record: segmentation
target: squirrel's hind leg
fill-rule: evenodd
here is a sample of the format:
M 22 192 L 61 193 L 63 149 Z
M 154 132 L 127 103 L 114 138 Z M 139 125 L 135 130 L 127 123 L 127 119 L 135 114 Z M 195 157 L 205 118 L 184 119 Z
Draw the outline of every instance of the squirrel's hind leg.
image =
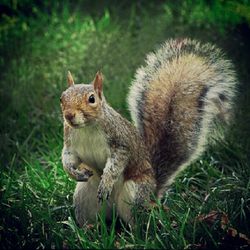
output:
M 116 205 L 118 214 L 121 219 L 127 223 L 129 223 L 133 221 L 132 214 L 132 208 L 135 201 L 137 187 L 136 183 L 132 180 L 130 180 L 124 182 L 120 192 L 117 198 Z
M 73 199 L 73 203 L 75 210 L 75 214 L 78 225 L 81 227 L 86 223 L 92 223 L 96 221 L 96 217 L 97 215 L 100 211 L 102 207 L 98 202 L 97 196 L 97 192 L 100 181 L 100 177 L 98 175 L 94 174 L 88 181 L 89 182 L 78 182 L 75 190 Z M 108 207 L 107 205 L 106 210 L 107 219 L 109 219 L 110 213 L 111 215 L 111 210 L 109 206 Z
M 154 185 L 150 183 L 130 179 L 132 180 L 128 180 L 124 181 L 123 186 L 117 198 L 116 205 L 117 203 L 117 211 L 121 219 L 130 224 L 133 225 L 133 209 L 137 206 L 143 206 L 147 207 L 149 205 L 151 192 L 153 191 L 154 187 L 153 188 Z

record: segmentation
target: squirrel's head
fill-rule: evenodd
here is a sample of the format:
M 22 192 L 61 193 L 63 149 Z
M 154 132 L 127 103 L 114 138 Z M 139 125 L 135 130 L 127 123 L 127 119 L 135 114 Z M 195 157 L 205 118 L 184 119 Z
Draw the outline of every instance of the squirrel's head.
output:
M 70 72 L 68 72 L 68 88 L 62 94 L 60 99 L 63 116 L 68 125 L 74 128 L 79 128 L 83 127 L 88 124 L 94 123 L 96 121 L 101 117 L 102 113 L 102 104 L 104 96 L 103 97 L 102 89 L 103 77 L 101 72 L 97 72 L 95 77 L 91 84 L 75 84 L 72 76 Z

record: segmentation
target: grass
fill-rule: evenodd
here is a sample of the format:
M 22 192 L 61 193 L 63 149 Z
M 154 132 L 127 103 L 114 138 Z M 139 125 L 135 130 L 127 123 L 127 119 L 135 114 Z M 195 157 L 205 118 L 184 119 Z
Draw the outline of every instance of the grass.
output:
M 210 5 L 203 1 L 179 1 L 179 8 L 172 2 L 139 2 L 131 4 L 125 1 L 106 3 L 77 2 L 73 5 L 66 1 L 62 4 L 47 1 L 43 3 L 27 5 L 28 1 L 13 1 L 12 5 L 3 0 L 3 5 L 8 9 L 1 15 L 0 30 L 0 74 L 1 78 L 0 93 L 1 144 L 0 148 L 1 170 L 0 242 L 2 248 L 30 248 L 34 249 L 53 248 L 119 248 L 212 249 L 216 248 L 233 249 L 246 249 L 247 243 L 239 233 L 250 236 L 250 217 L 249 118 L 249 88 L 248 83 L 250 69 L 248 60 L 249 26 L 248 17 L 245 10 L 249 8 L 249 1 L 231 1 L 229 5 L 217 0 Z M 178 177 L 167 193 L 164 205 L 159 204 L 145 216 L 137 215 L 137 226 L 133 229 L 121 223 L 114 212 L 112 222 L 106 223 L 103 213 L 98 217 L 96 223 L 81 229 L 76 226 L 72 206 L 72 199 L 75 183 L 64 173 L 60 158 L 63 141 L 62 134 L 62 121 L 59 102 L 60 93 L 66 88 L 66 71 L 71 70 L 76 82 L 90 82 L 99 68 L 105 75 L 104 91 L 108 101 L 113 107 L 129 119 L 129 115 L 126 104 L 126 92 L 136 69 L 143 61 L 146 53 L 157 48 L 166 38 L 188 36 L 220 45 L 230 56 L 235 63 L 241 84 L 239 88 L 236 117 L 225 137 L 215 133 L 205 154 Z M 222 227 L 223 213 L 228 219 L 226 226 Z M 238 232 L 235 236 L 231 235 L 228 228 L 232 228 Z M 211 218 L 211 211 L 217 211 L 215 215 Z M 204 216 L 210 215 L 210 220 Z

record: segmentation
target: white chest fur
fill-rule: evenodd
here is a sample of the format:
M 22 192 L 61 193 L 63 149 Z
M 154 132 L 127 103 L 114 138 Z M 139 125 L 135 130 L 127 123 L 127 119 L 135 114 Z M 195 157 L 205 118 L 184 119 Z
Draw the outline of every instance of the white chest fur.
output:
M 102 131 L 95 126 L 86 126 L 86 127 L 78 129 L 74 129 L 72 135 L 71 141 L 73 149 L 74 149 L 78 156 L 84 163 L 93 168 L 97 170 L 103 170 L 105 166 L 108 157 L 110 153 L 109 150 L 108 144 L 107 144 L 105 136 Z

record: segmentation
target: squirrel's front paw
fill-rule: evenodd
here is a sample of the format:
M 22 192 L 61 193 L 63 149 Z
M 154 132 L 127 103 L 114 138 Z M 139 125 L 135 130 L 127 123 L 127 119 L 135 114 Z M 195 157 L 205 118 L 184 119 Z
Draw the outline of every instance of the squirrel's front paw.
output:
M 112 191 L 113 186 L 107 183 L 105 183 L 102 179 L 100 183 L 101 184 L 99 184 L 97 196 L 99 204 L 100 203 L 104 201 L 104 200 L 108 200 Z
M 77 181 L 80 182 L 84 182 L 88 181 L 88 180 L 93 174 L 93 172 L 92 171 L 87 169 L 88 168 L 84 168 L 81 170 L 75 170 L 75 176 Z
M 73 166 L 75 165 L 65 165 L 67 166 L 63 168 L 67 171 L 67 172 L 71 178 L 79 182 L 87 182 L 88 180 L 94 173 L 90 170 L 84 167 L 80 170 L 79 170 L 75 167 Z

